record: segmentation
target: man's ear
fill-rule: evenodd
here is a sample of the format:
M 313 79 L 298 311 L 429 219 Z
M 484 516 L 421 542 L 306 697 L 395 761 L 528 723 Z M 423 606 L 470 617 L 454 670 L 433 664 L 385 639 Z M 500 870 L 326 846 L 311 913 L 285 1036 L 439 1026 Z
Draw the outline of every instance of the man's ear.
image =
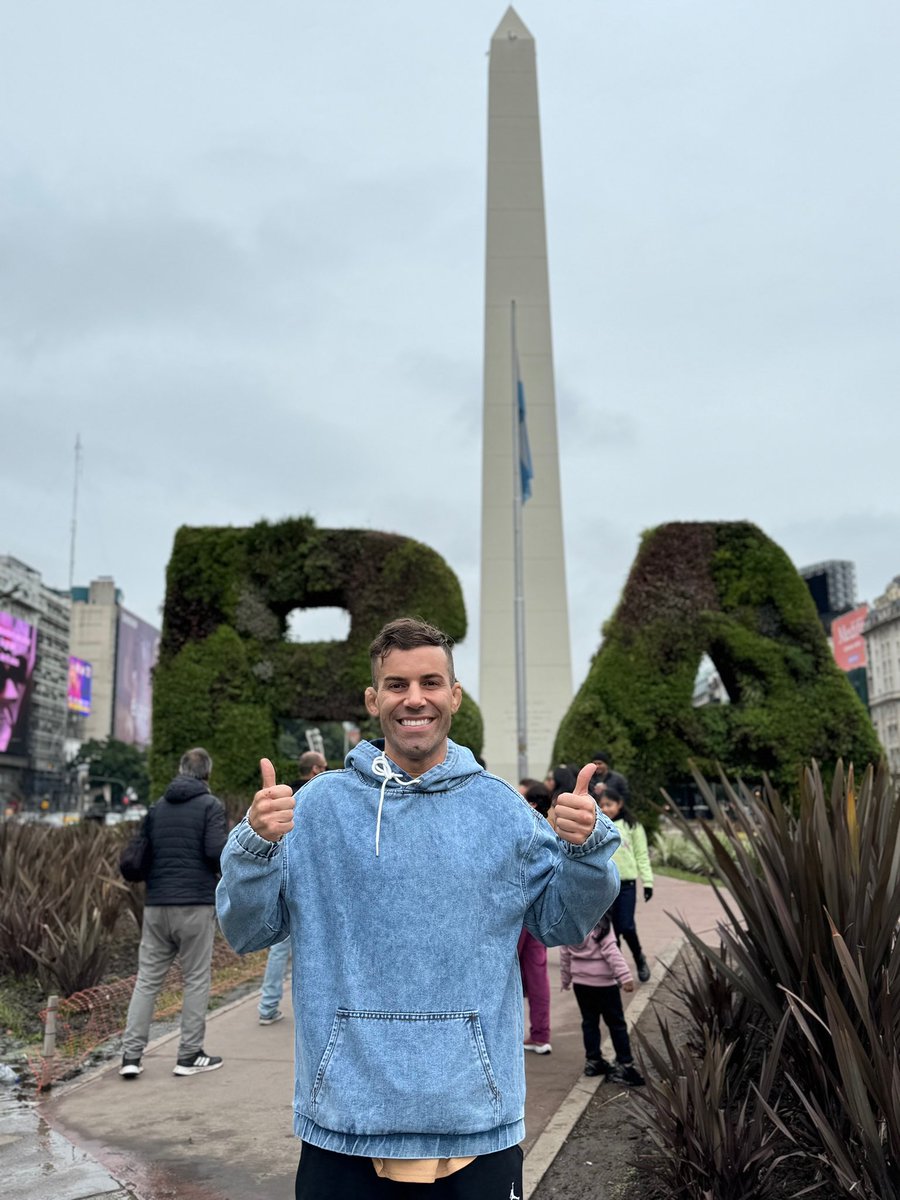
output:
M 455 714 L 458 710 L 461 704 L 463 693 L 460 683 L 455 681 L 451 688 L 451 713 Z
M 366 708 L 370 715 L 374 717 L 378 716 L 377 694 L 373 686 L 368 686 L 364 695 L 364 701 Z

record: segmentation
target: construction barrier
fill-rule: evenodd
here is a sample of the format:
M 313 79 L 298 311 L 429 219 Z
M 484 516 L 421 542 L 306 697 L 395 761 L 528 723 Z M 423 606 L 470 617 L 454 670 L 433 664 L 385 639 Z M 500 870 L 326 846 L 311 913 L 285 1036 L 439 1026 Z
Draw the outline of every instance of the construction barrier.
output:
M 124 1031 L 129 1003 L 137 976 L 133 976 L 82 991 L 48 1006 L 40 1015 L 45 1028 L 43 1053 L 26 1053 L 26 1063 L 40 1092 L 76 1073 L 99 1047 Z M 218 934 L 213 947 L 211 997 L 221 996 L 250 981 L 261 978 L 264 972 L 267 954 L 266 949 L 239 957 Z M 164 1020 L 181 1013 L 183 982 L 180 967 L 176 964 L 170 970 L 165 979 L 154 1010 L 154 1021 Z

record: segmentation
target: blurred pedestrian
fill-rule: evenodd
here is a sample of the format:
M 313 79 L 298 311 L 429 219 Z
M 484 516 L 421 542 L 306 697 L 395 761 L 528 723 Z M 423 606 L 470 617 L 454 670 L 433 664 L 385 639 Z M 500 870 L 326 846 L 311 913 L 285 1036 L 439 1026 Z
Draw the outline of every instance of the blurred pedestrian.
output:
M 643 953 L 636 928 L 635 915 L 637 882 L 639 877 L 643 885 L 643 894 L 645 903 L 652 899 L 654 881 L 645 830 L 629 810 L 622 796 L 610 786 L 602 784 L 599 790 L 598 802 L 603 812 L 615 826 L 621 838 L 621 844 L 614 857 L 620 876 L 620 892 L 609 911 L 617 942 L 624 938 L 634 958 L 639 980 L 646 983 L 650 977 L 650 969 Z
M 530 785 L 524 793 L 524 797 L 530 806 L 542 816 L 547 819 L 551 802 L 551 797 L 549 792 L 545 785 L 539 782 L 531 781 Z
M 298 779 L 292 784 L 295 794 L 313 778 L 328 769 L 328 765 L 324 755 L 316 751 L 308 750 L 300 755 L 298 759 Z
M 258 1006 L 260 1025 L 267 1026 L 281 1021 L 285 1017 L 280 1008 L 288 966 L 291 960 L 291 944 L 289 936 L 269 949 Z M 316 751 L 307 751 L 300 755 L 298 762 L 299 777 L 293 786 L 295 794 L 313 778 L 328 769 L 327 761 L 322 754 Z
M 611 1081 L 629 1086 L 642 1086 L 646 1082 L 634 1064 L 620 991 L 634 992 L 633 978 L 617 945 L 607 913 L 580 945 L 560 947 L 561 989 L 568 990 L 572 985 L 582 1017 L 582 1031 L 586 1057 L 584 1072 L 586 1076 L 604 1075 Z M 601 1017 L 607 1026 L 615 1054 L 615 1063 L 610 1063 L 603 1055 L 601 1049 Z
M 524 1042 L 524 1049 L 541 1055 L 552 1053 L 550 1018 L 550 987 L 546 946 L 523 928 L 518 941 L 517 951 L 522 978 L 524 995 L 528 1002 L 529 1024 L 529 1035 Z M 550 804 L 550 794 L 543 784 L 533 781 L 521 781 L 529 784 L 523 796 L 532 808 L 546 818 Z
M 630 787 L 625 776 L 612 769 L 612 762 L 611 757 L 606 751 L 600 750 L 595 753 L 593 760 L 596 765 L 595 785 L 600 782 L 616 791 L 626 804 L 631 802 Z
M 152 861 L 147 878 L 137 978 L 128 1011 L 120 1076 L 130 1080 L 143 1073 L 142 1056 L 147 1042 L 155 1002 L 169 968 L 177 957 L 180 961 L 184 986 L 181 1019 L 181 1035 L 174 1075 L 185 1076 L 214 1070 L 222 1066 L 223 1058 L 206 1054 L 203 1048 L 211 975 L 211 963 L 215 926 L 215 892 L 221 856 L 226 840 L 226 813 L 222 802 L 211 794 L 208 783 L 213 761 L 203 748 L 187 750 L 180 760 L 179 773 L 147 814 L 146 829 L 152 845 Z

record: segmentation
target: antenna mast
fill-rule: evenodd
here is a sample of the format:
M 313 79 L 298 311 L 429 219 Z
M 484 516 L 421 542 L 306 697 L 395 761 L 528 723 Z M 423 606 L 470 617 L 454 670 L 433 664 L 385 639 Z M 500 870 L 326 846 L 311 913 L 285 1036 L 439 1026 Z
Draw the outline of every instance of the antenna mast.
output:
M 78 491 L 81 468 L 81 455 L 82 449 L 80 437 L 80 432 L 76 435 L 75 450 L 75 463 L 70 542 L 69 577 L 69 592 L 71 592 L 74 582 L 75 553 L 76 547 Z

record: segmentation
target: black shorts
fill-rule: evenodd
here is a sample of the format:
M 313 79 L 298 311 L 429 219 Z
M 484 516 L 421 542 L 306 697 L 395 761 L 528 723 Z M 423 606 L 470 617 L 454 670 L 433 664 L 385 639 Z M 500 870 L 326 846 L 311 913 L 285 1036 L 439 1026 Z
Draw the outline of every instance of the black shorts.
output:
M 295 1200 L 427 1200 L 521 1200 L 523 1152 L 519 1144 L 499 1152 L 479 1156 L 464 1168 L 431 1184 L 401 1183 L 377 1176 L 371 1158 L 335 1153 L 304 1142 L 295 1183 Z

